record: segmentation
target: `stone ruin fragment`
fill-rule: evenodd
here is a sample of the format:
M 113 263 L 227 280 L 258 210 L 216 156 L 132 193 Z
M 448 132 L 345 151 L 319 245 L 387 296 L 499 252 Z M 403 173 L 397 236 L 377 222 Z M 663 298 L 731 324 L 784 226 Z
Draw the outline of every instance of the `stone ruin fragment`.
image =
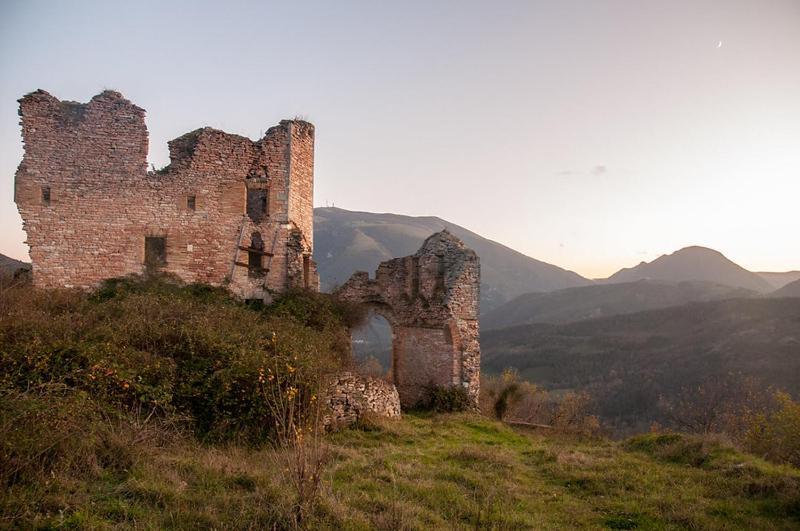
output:
M 389 322 L 392 328 L 392 380 L 398 390 L 401 404 L 404 408 L 416 406 L 424 397 L 428 388 L 460 386 L 465 389 L 473 405 L 477 408 L 479 387 L 480 361 L 479 328 L 478 323 L 480 271 L 479 259 L 475 252 L 465 247 L 460 240 L 445 230 L 429 237 L 414 255 L 390 260 L 380 264 L 373 280 L 366 272 L 356 272 L 337 292 L 338 296 L 348 301 L 366 304 Z

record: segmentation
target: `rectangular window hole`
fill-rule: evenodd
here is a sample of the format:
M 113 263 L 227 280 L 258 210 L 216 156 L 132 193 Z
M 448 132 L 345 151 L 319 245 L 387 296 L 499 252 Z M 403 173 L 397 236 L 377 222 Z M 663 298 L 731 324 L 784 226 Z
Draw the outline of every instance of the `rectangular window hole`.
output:
M 192 211 L 196 211 L 196 196 L 194 195 L 190 195 L 187 199 L 187 208 Z
M 247 214 L 253 222 L 259 223 L 268 213 L 268 189 L 262 188 L 247 188 Z
M 166 265 L 166 237 L 145 237 L 145 264 L 148 269 L 154 269 Z
M 49 186 L 42 186 L 41 190 L 42 196 L 42 203 L 45 205 L 50 205 L 51 199 L 51 190 Z

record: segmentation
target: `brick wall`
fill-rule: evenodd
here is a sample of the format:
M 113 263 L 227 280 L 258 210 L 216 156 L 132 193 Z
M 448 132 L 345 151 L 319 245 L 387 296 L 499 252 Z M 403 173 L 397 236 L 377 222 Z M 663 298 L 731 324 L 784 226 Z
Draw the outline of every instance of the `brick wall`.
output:
M 145 237 L 166 239 L 166 263 L 154 266 L 187 281 L 229 286 L 232 291 L 243 298 L 263 298 L 269 290 L 282 291 L 293 285 L 319 288 L 315 265 L 310 259 L 313 249 L 313 125 L 300 121 L 282 121 L 258 141 L 208 128 L 198 129 L 169 142 L 171 164 L 158 172 L 147 172 L 147 133 L 143 111 L 115 91 L 105 91 L 86 103 L 62 102 L 41 89 L 19 100 L 25 154 L 15 179 L 15 197 L 27 235 L 35 286 L 95 288 L 102 279 L 145 272 Z M 274 256 L 259 255 L 264 273 L 247 267 L 251 254 L 237 246 L 249 247 L 254 233 L 259 233 L 263 251 Z M 266 196 L 267 212 L 260 216 L 248 216 L 248 188 Z

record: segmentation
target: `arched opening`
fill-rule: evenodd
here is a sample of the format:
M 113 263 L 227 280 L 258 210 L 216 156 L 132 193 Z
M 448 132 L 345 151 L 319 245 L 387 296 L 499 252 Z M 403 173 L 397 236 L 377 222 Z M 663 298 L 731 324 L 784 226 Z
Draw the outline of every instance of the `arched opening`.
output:
M 391 325 L 387 319 L 374 309 L 370 309 L 368 316 L 361 325 L 351 331 L 352 348 L 354 360 L 360 371 L 369 376 L 380 377 L 393 383 L 393 337 Z

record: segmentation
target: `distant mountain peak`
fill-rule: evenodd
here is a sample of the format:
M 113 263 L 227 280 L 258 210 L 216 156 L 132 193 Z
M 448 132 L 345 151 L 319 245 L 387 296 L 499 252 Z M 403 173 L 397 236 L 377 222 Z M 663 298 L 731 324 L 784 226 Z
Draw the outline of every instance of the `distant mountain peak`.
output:
M 676 255 L 684 253 L 706 253 L 720 256 L 724 256 L 722 253 L 714 249 L 708 247 L 697 245 L 692 245 L 681 248 L 671 254 Z
M 752 290 L 763 293 L 770 292 L 773 288 L 766 280 L 734 263 L 717 250 L 706 247 L 694 245 L 682 248 L 670 254 L 663 255 L 650 262 L 643 262 L 634 267 L 622 269 L 607 279 L 607 282 L 617 283 L 622 282 L 630 282 L 643 279 L 663 280 L 676 282 L 685 281 L 708 281 Z

